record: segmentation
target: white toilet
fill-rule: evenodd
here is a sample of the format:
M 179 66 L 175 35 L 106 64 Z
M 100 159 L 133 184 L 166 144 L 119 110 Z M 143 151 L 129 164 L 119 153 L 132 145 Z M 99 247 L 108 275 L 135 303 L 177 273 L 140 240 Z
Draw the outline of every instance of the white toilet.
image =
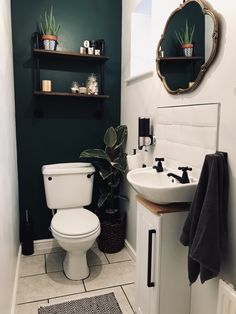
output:
M 66 255 L 63 264 L 65 274 L 69 279 L 78 280 L 88 277 L 89 273 L 89 269 L 87 263 L 86 253 L 91 247 L 100 233 L 100 223 L 98 218 L 94 213 L 82 207 L 90 204 L 92 199 L 93 181 L 95 168 L 89 163 L 61 163 L 59 164 L 44 165 L 42 168 L 47 205 L 51 209 L 56 211 L 51 222 L 51 230 L 52 234 L 62 248 L 66 251 Z

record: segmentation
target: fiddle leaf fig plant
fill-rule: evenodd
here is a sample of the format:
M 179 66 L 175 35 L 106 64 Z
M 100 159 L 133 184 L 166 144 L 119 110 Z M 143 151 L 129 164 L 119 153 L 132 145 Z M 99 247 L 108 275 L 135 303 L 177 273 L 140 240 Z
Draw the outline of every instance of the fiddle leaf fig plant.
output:
M 195 25 L 191 26 L 189 26 L 188 21 L 186 18 L 185 29 L 177 32 L 176 30 L 175 32 L 177 39 L 181 45 L 182 46 L 188 44 L 192 44 L 192 41 L 195 29 Z
M 115 128 L 110 126 L 106 131 L 104 137 L 105 149 L 88 149 L 83 151 L 79 157 L 92 159 L 92 161 L 98 169 L 100 177 L 102 178 L 104 184 L 100 189 L 100 195 L 98 201 L 98 209 L 107 201 L 108 205 L 106 209 L 106 213 L 110 215 L 117 213 L 119 211 L 116 207 L 115 200 L 119 198 L 122 199 L 127 199 L 126 197 L 120 194 L 119 187 L 126 170 L 127 166 L 126 154 L 123 150 L 123 145 L 127 138 L 127 125 L 120 125 Z

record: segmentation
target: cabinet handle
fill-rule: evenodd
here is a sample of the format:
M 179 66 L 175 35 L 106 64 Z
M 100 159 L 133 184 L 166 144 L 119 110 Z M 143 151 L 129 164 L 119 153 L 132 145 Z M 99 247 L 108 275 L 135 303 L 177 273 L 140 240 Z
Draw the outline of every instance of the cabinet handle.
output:
M 152 269 L 152 239 L 153 234 L 156 234 L 156 230 L 155 229 L 151 229 L 150 231 L 149 229 L 148 240 L 148 256 L 147 279 L 147 286 L 149 287 L 153 287 L 155 286 L 154 282 L 151 281 Z

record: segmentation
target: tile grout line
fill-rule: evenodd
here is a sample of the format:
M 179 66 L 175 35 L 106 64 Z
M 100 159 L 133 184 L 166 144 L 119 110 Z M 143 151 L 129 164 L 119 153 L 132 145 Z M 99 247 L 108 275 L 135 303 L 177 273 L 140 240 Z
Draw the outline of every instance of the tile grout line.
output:
M 116 264 L 118 263 L 129 262 L 129 261 L 133 262 L 132 259 L 129 259 L 120 261 L 109 262 L 109 264 Z
M 38 276 L 47 274 L 51 273 L 55 273 L 62 272 L 62 270 L 57 270 L 48 272 L 46 265 L 46 261 L 45 264 L 45 270 L 46 272 L 35 274 L 20 276 L 20 278 L 24 278 Z M 116 264 L 128 262 L 133 262 L 131 258 L 130 260 L 126 260 L 113 262 L 108 262 L 108 264 L 102 264 L 92 265 L 89 267 L 95 267 L 111 265 Z M 46 259 L 46 255 L 44 254 L 45 255 L 45 259 Z
M 106 287 L 90 290 L 82 291 L 84 292 L 75 293 L 67 295 L 57 296 L 49 299 L 49 300 L 54 299 L 70 296 L 81 295 L 87 293 L 99 291 L 103 290 L 117 288 L 122 286 L 120 285 L 116 285 L 114 286 Z M 134 283 L 133 281 L 132 283 L 123 284 L 126 285 L 134 284 Z M 30 303 L 32 303 L 31 301 Z
M 105 257 L 108 262 L 108 264 L 111 264 L 106 254 L 107 253 L 104 253 Z
M 49 304 L 49 299 L 48 298 L 46 299 L 42 299 L 31 301 L 21 303 L 17 303 L 16 306 L 28 304 L 31 304 L 41 302 L 47 301 Z
M 130 306 L 134 314 L 135 312 L 135 311 L 132 305 L 131 304 L 130 300 L 129 300 L 128 296 L 123 288 L 122 284 L 121 287 L 121 288 Z
M 83 292 L 87 292 L 84 280 L 83 278 L 82 281 L 85 291 Z
M 48 273 L 47 264 L 46 258 L 46 254 L 44 254 L 45 270 L 46 275 Z
M 62 295 L 53 297 L 46 299 L 41 299 L 27 302 L 21 303 L 16 304 L 19 305 L 34 303 L 44 301 L 50 301 L 52 299 L 56 299 L 60 298 L 65 297 L 76 295 L 80 295 L 86 293 L 94 292 L 102 290 L 111 289 L 119 287 L 121 287 L 121 285 L 114 285 L 116 286 L 112 286 L 100 288 L 96 289 L 88 290 L 80 292 L 76 292 L 76 293 Z M 124 285 L 129 285 L 134 283 L 135 282 L 132 282 L 123 284 Z

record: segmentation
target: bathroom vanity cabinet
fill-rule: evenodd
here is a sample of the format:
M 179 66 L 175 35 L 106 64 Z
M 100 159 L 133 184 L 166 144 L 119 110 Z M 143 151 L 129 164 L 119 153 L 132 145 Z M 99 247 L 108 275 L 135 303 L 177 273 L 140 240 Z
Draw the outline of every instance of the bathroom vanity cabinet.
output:
M 50 51 L 42 49 L 33 49 L 33 54 L 35 58 L 35 64 L 36 80 L 35 78 L 36 85 L 35 89 L 34 94 L 38 96 L 54 96 L 73 97 L 77 97 L 81 99 L 97 99 L 104 100 L 110 97 L 104 94 L 104 63 L 110 58 L 103 55 L 93 55 L 81 54 L 77 52 L 57 51 Z M 81 64 L 81 67 L 85 65 L 89 65 L 95 68 L 96 66 L 98 69 L 98 74 L 100 86 L 99 87 L 99 95 L 78 94 L 74 94 L 69 91 L 70 83 L 72 82 L 68 81 L 68 85 L 64 88 L 69 92 L 62 92 L 58 91 L 46 92 L 41 91 L 41 75 L 42 63 L 46 60 L 47 64 L 47 68 L 58 71 L 58 72 L 64 70 L 74 71 L 73 65 L 77 64 Z
M 151 203 L 138 196 L 137 199 L 137 237 L 136 260 L 136 310 L 138 314 L 189 314 L 190 290 L 188 279 L 187 264 L 187 250 L 179 241 L 180 234 L 189 208 L 188 204 L 162 206 Z

